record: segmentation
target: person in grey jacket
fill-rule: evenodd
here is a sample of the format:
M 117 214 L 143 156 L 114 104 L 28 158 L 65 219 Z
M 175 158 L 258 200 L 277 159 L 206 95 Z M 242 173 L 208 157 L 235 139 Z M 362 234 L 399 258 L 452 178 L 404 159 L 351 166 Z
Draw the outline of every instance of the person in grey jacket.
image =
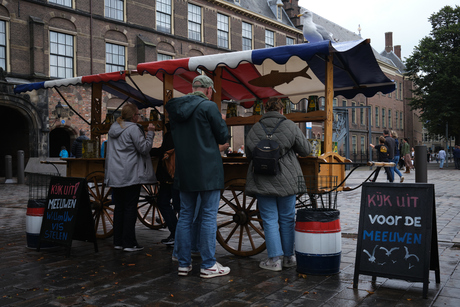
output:
M 137 124 L 139 117 L 139 112 L 137 107 L 133 104 L 127 104 L 122 108 L 121 115 L 109 130 L 105 166 L 105 184 L 113 189 L 112 200 L 115 206 L 114 215 L 114 244 L 115 248 L 129 252 L 141 250 L 144 248 L 137 243 L 135 232 L 135 225 L 137 218 L 137 204 L 139 199 L 141 184 L 153 184 L 157 182 L 149 153 L 152 147 L 155 127 L 149 123 L 147 137 L 141 126 Z
M 268 259 L 260 262 L 259 267 L 274 271 L 281 271 L 282 267 L 291 267 L 296 265 L 296 259 L 294 253 L 295 219 L 295 208 L 296 196 L 299 192 L 299 180 L 304 181 L 302 170 L 296 155 L 303 156 L 309 155 L 312 147 L 297 125 L 292 120 L 283 120 L 271 138 L 278 143 L 281 151 L 280 166 L 280 172 L 275 175 L 265 175 L 255 174 L 252 169 L 252 154 L 259 141 L 267 137 L 260 123 L 256 123 L 249 132 L 246 138 L 246 154 L 250 161 L 245 191 L 246 195 L 255 196 L 258 202 L 258 207 L 262 218 L 268 255 Z M 286 118 L 282 115 L 283 105 L 279 99 L 270 98 L 266 104 L 266 113 L 259 119 L 270 133 L 279 121 Z

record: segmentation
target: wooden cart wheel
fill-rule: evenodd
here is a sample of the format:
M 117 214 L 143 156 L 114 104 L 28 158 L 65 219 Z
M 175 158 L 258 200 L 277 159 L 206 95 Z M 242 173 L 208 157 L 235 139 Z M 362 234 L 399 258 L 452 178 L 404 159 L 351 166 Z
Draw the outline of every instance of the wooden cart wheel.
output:
M 157 230 L 166 227 L 166 224 L 158 208 L 157 204 L 158 184 L 152 184 L 150 185 L 142 185 L 138 206 L 138 210 L 137 212 L 139 220 L 146 226 L 152 229 L 156 229 Z
M 266 247 L 264 234 L 262 224 L 262 220 L 259 215 L 259 211 L 257 207 L 257 200 L 245 194 L 245 187 L 246 179 L 234 179 L 229 181 L 225 184 L 225 188 L 221 193 L 221 202 L 218 210 L 217 223 L 217 239 L 223 248 L 232 253 L 239 256 L 250 256 L 255 255 L 263 251 Z
M 86 177 L 90 200 L 95 226 L 96 238 L 107 238 L 113 235 L 113 221 L 114 209 L 110 207 L 112 204 L 112 193 L 111 188 L 107 187 L 104 182 L 104 172 L 100 171 L 89 173 Z

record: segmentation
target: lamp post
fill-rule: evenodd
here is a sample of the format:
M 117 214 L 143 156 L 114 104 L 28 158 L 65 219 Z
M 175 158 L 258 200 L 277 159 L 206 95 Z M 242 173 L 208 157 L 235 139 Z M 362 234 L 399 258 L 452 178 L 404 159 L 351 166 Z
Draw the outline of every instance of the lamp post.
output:
M 63 106 L 62 107 L 61 102 L 59 99 L 58 103 L 55 108 L 56 114 L 58 118 L 60 118 L 62 114 Z

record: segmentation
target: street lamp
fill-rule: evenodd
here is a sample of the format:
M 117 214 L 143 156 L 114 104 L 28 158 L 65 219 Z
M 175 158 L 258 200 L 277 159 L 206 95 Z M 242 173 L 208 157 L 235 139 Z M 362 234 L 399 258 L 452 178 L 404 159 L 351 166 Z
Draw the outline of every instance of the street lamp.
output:
M 61 104 L 61 102 L 59 99 L 58 103 L 55 108 L 56 114 L 58 118 L 60 118 L 62 113 L 63 107 Z

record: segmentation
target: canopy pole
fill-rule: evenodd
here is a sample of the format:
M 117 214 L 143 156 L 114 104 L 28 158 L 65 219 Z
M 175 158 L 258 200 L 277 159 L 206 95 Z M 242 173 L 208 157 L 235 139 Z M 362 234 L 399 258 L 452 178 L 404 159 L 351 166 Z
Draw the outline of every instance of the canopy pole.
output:
M 94 126 L 102 123 L 102 83 L 93 83 L 92 86 L 92 93 L 91 114 L 91 139 L 93 140 L 100 137 L 95 133 L 95 132 L 93 128 Z
M 216 67 L 215 71 L 214 72 L 214 79 L 213 77 L 214 87 L 216 92 L 213 93 L 212 99 L 217 105 L 220 112 L 221 110 L 222 90 L 222 67 Z
M 326 63 L 326 69 L 325 92 L 325 103 L 326 119 L 324 123 L 324 153 L 332 152 L 332 144 L 333 110 L 333 100 L 334 96 L 333 81 L 333 54 L 327 56 Z
M 163 99 L 164 107 L 168 101 L 173 98 L 173 90 L 174 92 L 173 81 L 174 77 L 175 76 L 164 73 L 163 76 Z M 164 109 L 164 123 L 170 122 L 169 121 L 169 117 L 167 113 L 165 106 Z M 164 128 L 165 130 L 165 125 Z

